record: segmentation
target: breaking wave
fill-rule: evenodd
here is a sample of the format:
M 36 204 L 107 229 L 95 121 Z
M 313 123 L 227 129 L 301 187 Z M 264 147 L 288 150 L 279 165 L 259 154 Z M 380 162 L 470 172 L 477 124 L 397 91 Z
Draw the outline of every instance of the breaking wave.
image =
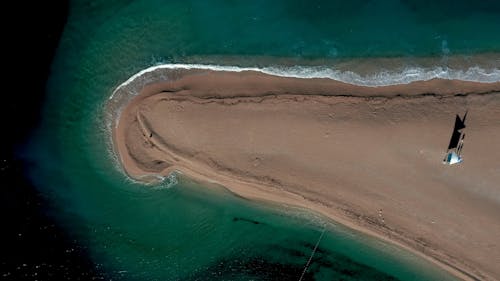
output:
M 163 69 L 168 69 L 172 70 L 179 69 L 195 69 L 219 71 L 241 72 L 246 71 L 254 71 L 272 75 L 284 77 L 305 78 L 326 78 L 352 84 L 364 86 L 382 86 L 402 84 L 406 84 L 417 81 L 424 81 L 437 78 L 442 79 L 470 81 L 478 82 L 491 83 L 500 81 L 500 67 L 485 69 L 478 66 L 470 67 L 465 70 L 439 66 L 431 68 L 415 67 L 409 67 L 396 71 L 383 71 L 373 74 L 362 75 L 352 71 L 340 70 L 333 67 L 317 66 L 272 66 L 259 68 L 257 67 L 246 67 L 219 65 L 198 64 L 160 64 L 145 69 L 135 74 L 126 81 L 117 87 L 113 94 L 122 87 L 127 85 L 141 76 L 148 73 Z

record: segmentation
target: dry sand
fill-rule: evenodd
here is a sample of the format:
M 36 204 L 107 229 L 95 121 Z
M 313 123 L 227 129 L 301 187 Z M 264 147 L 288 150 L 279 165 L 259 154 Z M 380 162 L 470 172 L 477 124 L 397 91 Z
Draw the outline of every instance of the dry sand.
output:
M 132 178 L 145 181 L 155 180 L 155 175 L 166 175 L 175 170 L 201 182 L 215 182 L 242 196 L 305 207 L 321 213 L 351 227 L 390 241 L 419 253 L 463 279 L 500 280 L 500 83 L 485 84 L 459 81 L 439 80 L 384 87 L 361 87 L 325 79 L 282 78 L 253 72 L 232 73 L 228 72 L 198 71 L 169 82 L 162 81 L 147 86 L 124 109 L 114 131 L 114 143 L 125 170 Z M 463 114 L 469 109 L 463 154 L 464 162 L 454 166 L 443 165 L 442 161 L 454 123 L 455 114 Z

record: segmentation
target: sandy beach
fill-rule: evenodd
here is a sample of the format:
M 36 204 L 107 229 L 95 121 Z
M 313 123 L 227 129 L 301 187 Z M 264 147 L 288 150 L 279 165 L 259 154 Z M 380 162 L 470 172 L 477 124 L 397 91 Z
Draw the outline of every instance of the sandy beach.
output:
M 197 181 L 220 184 L 237 194 L 249 198 L 302 207 L 318 212 L 350 227 L 397 244 L 422 255 L 464 280 L 500 280 L 500 149 L 500 83 L 482 83 L 437 79 L 401 85 L 374 87 L 357 86 L 326 79 L 307 79 L 278 77 L 250 71 L 238 72 L 204 71 L 187 71 L 173 80 L 150 83 L 125 106 L 113 131 L 115 149 L 127 174 L 136 180 L 155 181 L 158 175 L 166 175 L 176 170 Z M 462 115 L 468 110 L 466 137 L 463 152 L 464 163 L 453 166 L 443 165 L 442 160 L 446 151 L 456 114 Z

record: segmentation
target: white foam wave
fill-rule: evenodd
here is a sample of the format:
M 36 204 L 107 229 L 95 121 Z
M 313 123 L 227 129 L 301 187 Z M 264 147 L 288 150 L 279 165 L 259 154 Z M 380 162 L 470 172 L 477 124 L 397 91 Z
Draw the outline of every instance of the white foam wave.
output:
M 256 67 L 244 67 L 220 65 L 194 64 L 162 64 L 147 68 L 135 74 L 123 83 L 117 87 L 109 99 L 113 98 L 115 93 L 121 88 L 129 84 L 133 81 L 148 73 L 163 69 L 194 69 L 235 72 L 252 71 L 283 77 L 306 78 L 326 78 L 352 84 L 364 86 L 382 86 L 402 84 L 406 84 L 417 81 L 426 81 L 434 78 L 492 83 L 500 81 L 500 68 L 484 69 L 478 66 L 471 67 L 466 70 L 448 68 L 439 66 L 434 68 L 412 67 L 405 68 L 400 71 L 382 71 L 375 74 L 367 75 L 361 75 L 352 71 L 345 71 L 336 69 L 333 67 L 317 66 L 296 66 L 288 67 L 274 66 L 258 68 Z
M 172 172 L 166 176 L 157 175 L 157 177 L 160 181 L 160 184 L 155 186 L 154 189 L 169 189 L 175 187 L 179 182 L 177 176 L 177 172 Z

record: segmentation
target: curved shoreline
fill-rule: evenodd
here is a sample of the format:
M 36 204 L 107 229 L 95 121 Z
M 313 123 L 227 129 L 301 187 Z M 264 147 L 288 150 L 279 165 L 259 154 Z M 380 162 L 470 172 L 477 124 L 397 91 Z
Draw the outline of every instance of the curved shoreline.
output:
M 307 195 L 295 192 L 287 185 L 277 187 L 276 183 L 251 180 L 230 170 L 223 173 L 201 162 L 179 154 L 167 146 L 162 149 L 162 161 L 168 158 L 176 164 L 167 168 L 151 172 L 131 167 L 130 162 L 126 155 L 120 124 L 127 118 L 127 114 L 132 108 L 148 98 L 153 98 L 166 90 L 170 96 L 180 96 L 177 102 L 192 102 L 196 100 L 237 104 L 243 100 L 252 102 L 269 98 L 279 100 L 284 98 L 295 99 L 300 103 L 308 99 L 314 102 L 319 102 L 334 98 L 335 102 L 348 103 L 355 99 L 361 99 L 361 103 L 372 101 L 383 104 L 390 100 L 405 100 L 407 95 L 415 99 L 443 98 L 464 99 L 469 95 L 474 96 L 490 91 L 494 92 L 500 90 L 500 82 L 488 84 L 448 80 L 421 81 L 405 85 L 384 86 L 375 88 L 351 85 L 327 79 L 273 78 L 260 88 L 265 88 L 274 83 L 281 83 L 278 90 L 273 88 L 267 95 L 262 95 L 261 89 L 253 89 L 249 93 L 243 90 L 250 85 L 244 80 L 261 79 L 264 74 L 247 71 L 235 73 L 224 73 L 220 82 L 237 88 L 240 94 L 216 92 L 221 89 L 214 86 L 207 94 L 207 82 L 211 81 L 218 72 L 199 70 L 186 70 L 179 75 L 171 76 L 169 81 L 161 83 L 142 82 L 141 92 L 140 96 L 130 95 L 126 101 L 125 115 L 116 115 L 117 127 L 113 129 L 113 140 L 116 151 L 127 173 L 133 178 L 144 181 L 143 175 L 166 175 L 175 170 L 179 170 L 188 176 L 201 181 L 216 182 L 245 197 L 300 206 L 326 215 L 334 220 L 357 230 L 370 234 L 399 245 L 434 261 L 439 260 L 437 264 L 463 279 L 472 280 L 478 279 L 474 275 L 494 279 L 479 272 L 472 274 L 466 273 L 475 270 L 469 266 L 465 266 L 455 259 L 446 256 L 446 253 L 426 246 L 406 235 L 379 223 L 371 217 L 351 206 L 344 206 L 336 202 L 327 204 Z M 155 70 L 143 71 L 126 81 L 125 87 L 146 73 Z M 184 84 L 189 86 L 187 91 L 180 83 L 185 77 L 192 78 Z M 280 92 L 281 87 L 289 87 L 295 89 L 296 93 L 288 91 Z M 315 85 L 302 85 L 304 80 L 314 81 Z M 441 89 L 441 93 L 433 93 L 428 89 Z M 160 142 L 151 142 L 153 146 L 162 147 Z M 131 119 L 141 120 L 137 114 Z M 245 87 L 239 88 L 234 85 L 241 85 L 242 81 Z M 210 75 L 209 79 L 196 80 Z M 122 83 L 114 93 L 123 87 Z M 307 95 L 299 93 L 306 90 Z M 148 126 L 142 125 L 143 130 Z M 236 79 L 237 83 L 230 82 Z M 348 113 L 345 118 L 350 118 Z M 247 189 L 251 186 L 252 190 Z
M 400 71 L 383 71 L 375 75 L 364 76 L 351 71 L 338 70 L 333 67 L 309 66 L 293 66 L 281 67 L 277 66 L 257 67 L 246 67 L 206 64 L 159 64 L 142 70 L 132 76 L 124 82 L 119 85 L 109 98 L 112 99 L 117 90 L 129 84 L 133 81 L 148 73 L 160 70 L 177 70 L 181 69 L 190 70 L 207 70 L 216 71 L 239 72 L 253 71 L 281 77 L 302 78 L 324 78 L 359 86 L 373 86 L 371 87 L 405 84 L 421 81 L 427 81 L 433 79 L 458 80 L 471 82 L 492 83 L 500 81 L 500 68 L 486 70 L 478 66 L 468 67 L 467 70 L 459 69 L 453 69 L 440 66 L 430 67 L 408 67 Z

